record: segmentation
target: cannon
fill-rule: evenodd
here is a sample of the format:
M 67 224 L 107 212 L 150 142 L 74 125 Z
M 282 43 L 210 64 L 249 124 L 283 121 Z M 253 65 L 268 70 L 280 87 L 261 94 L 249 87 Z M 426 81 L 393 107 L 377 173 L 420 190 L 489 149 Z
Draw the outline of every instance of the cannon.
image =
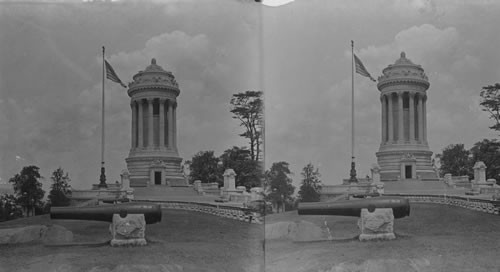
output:
M 375 197 L 371 198 L 330 202 L 321 202 L 299 203 L 298 208 L 298 215 L 333 215 L 346 216 L 361 217 L 361 209 L 366 209 L 371 212 L 378 208 L 392 208 L 393 212 L 394 218 L 401 218 L 410 215 L 410 205 L 408 199 L 400 197 Z
M 144 217 L 146 224 L 153 224 L 161 221 L 162 214 L 160 205 L 156 204 L 133 202 L 131 203 L 126 203 L 109 205 L 105 205 L 85 207 L 51 207 L 50 212 L 50 218 L 53 219 L 78 220 L 87 220 L 98 221 L 113 222 L 113 214 L 119 214 L 122 218 L 130 214 L 144 214 Z

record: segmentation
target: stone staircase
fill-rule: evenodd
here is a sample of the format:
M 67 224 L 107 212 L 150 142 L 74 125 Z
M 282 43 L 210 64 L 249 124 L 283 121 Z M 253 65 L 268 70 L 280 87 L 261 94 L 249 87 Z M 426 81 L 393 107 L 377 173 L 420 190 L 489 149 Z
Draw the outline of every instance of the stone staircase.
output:
M 170 201 L 181 201 L 206 202 L 212 202 L 219 197 L 207 195 L 200 195 L 191 187 L 180 187 L 158 186 L 152 186 L 146 187 L 134 188 L 134 200 L 147 200 Z
M 402 181 L 390 181 L 384 182 L 384 194 L 400 193 L 423 194 L 446 194 L 463 193 L 463 189 L 459 188 L 455 189 L 448 186 L 442 181 L 433 181 L 411 180 L 406 180 Z

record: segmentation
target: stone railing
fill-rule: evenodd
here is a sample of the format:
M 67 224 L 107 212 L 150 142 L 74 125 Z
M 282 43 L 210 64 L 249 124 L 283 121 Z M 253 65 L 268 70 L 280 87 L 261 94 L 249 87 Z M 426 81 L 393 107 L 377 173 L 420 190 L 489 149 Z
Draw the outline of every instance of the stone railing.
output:
M 162 208 L 169 209 L 176 209 L 193 211 L 205 213 L 213 215 L 232 219 L 251 223 L 262 224 L 263 222 L 263 218 L 261 214 L 246 208 L 237 207 L 221 205 L 217 204 L 201 203 L 194 202 L 172 201 L 144 201 L 147 202 L 152 202 L 160 204 Z
M 491 200 L 474 198 L 470 197 L 455 196 L 439 195 L 420 195 L 398 194 L 384 194 L 384 196 L 397 196 L 404 197 L 410 200 L 410 202 L 417 203 L 431 203 L 449 205 L 456 206 L 472 210 L 479 211 L 487 213 L 499 215 L 500 213 L 500 201 L 495 201 Z

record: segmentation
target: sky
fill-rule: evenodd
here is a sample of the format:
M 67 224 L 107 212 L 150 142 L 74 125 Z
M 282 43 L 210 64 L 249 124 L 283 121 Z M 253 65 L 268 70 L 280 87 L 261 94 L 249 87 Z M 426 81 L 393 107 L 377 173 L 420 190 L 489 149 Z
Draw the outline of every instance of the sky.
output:
M 273 162 L 284 161 L 289 162 L 295 186 L 299 186 L 301 169 L 309 162 L 318 167 L 324 184 L 338 184 L 349 175 L 351 136 L 351 53 L 350 40 L 354 40 L 355 52 L 375 79 L 405 51 L 407 58 L 422 66 L 429 78 L 427 109 L 427 133 L 430 150 L 438 154 L 448 144 L 463 143 L 468 148 L 481 139 L 499 136 L 488 128 L 493 123 L 479 106 L 479 93 L 482 87 L 500 81 L 500 63 L 498 26 L 500 22 L 500 1 L 358 0 L 297 0 L 279 7 L 264 6 L 249 0 L 160 0 L 152 1 L 120 0 L 109 3 L 96 3 L 70 0 L 0 3 L 0 145 L 0 181 L 6 181 L 25 166 L 33 164 L 39 166 L 47 189 L 52 171 L 61 167 L 71 175 L 73 188 L 86 189 L 98 182 L 100 163 L 100 108 L 102 71 L 101 46 L 106 46 L 106 57 L 123 82 L 130 82 L 134 74 L 148 66 L 153 56 L 164 69 L 173 72 L 182 91 L 178 99 L 178 145 L 180 156 L 187 160 L 200 150 L 213 150 L 217 156 L 230 147 L 247 145 L 247 141 L 237 135 L 243 132 L 228 110 L 232 94 L 249 90 L 263 90 L 265 98 L 265 164 L 268 169 Z M 375 161 L 381 138 L 381 107 L 376 83 L 355 74 L 355 152 L 358 176 L 365 177 Z M 105 159 L 108 182 L 118 181 L 130 148 L 130 100 L 124 88 L 108 80 L 106 84 L 106 142 Z
M 177 109 L 178 147 L 181 158 L 188 160 L 199 151 L 213 150 L 217 156 L 233 146 L 244 146 L 248 142 L 239 136 L 243 131 L 230 112 L 230 100 L 233 93 L 260 89 L 259 48 L 260 19 L 257 12 L 261 6 L 250 1 L 219 0 L 213 1 L 116 1 L 112 3 L 98 3 L 75 1 L 46 1 L 0 4 L 0 178 L 5 182 L 27 165 L 37 165 L 43 177 L 44 189 L 48 191 L 52 172 L 60 166 L 68 172 L 74 189 L 90 189 L 92 184 L 99 183 L 101 147 L 102 46 L 106 46 L 106 58 L 124 83 L 132 82 L 132 76 L 149 65 L 154 57 L 158 65 L 173 73 L 181 89 Z M 130 150 L 131 110 L 126 89 L 111 81 L 105 80 L 105 118 L 106 134 L 105 157 L 107 182 L 119 181 L 121 171 L 126 168 L 125 160 Z
M 438 154 L 449 144 L 463 143 L 467 149 L 484 138 L 497 138 L 499 134 L 487 128 L 493 124 L 479 105 L 481 87 L 500 82 L 500 63 L 498 26 L 500 22 L 500 1 L 434 1 L 414 0 L 342 1 L 298 0 L 278 8 L 267 8 L 263 10 L 263 58 L 266 111 L 266 165 L 279 161 L 288 161 L 293 174 L 292 178 L 296 187 L 300 184 L 302 168 L 310 162 L 319 169 L 324 184 L 339 184 L 349 176 L 351 157 L 351 41 L 354 40 L 354 51 L 374 78 L 382 75 L 382 69 L 395 62 L 404 50 L 408 59 L 422 66 L 430 81 L 427 104 L 427 133 L 430 150 Z M 364 177 L 369 174 L 381 142 L 381 106 L 376 83 L 356 73 L 354 78 L 355 94 L 355 154 L 358 177 Z

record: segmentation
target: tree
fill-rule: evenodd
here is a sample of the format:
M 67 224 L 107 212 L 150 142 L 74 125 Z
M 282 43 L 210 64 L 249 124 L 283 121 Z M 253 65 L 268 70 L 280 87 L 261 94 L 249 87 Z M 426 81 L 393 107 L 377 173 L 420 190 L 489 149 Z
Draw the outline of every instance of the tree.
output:
M 70 200 L 67 196 L 71 194 L 70 185 L 69 186 L 70 179 L 68 173 L 64 173 L 63 169 L 60 167 L 54 171 L 51 178 L 53 182 L 51 186 L 51 190 L 48 197 L 51 206 L 66 206 L 70 205 Z
M 492 140 L 484 139 L 482 141 L 475 143 L 471 149 L 472 157 L 474 163 L 478 161 L 483 161 L 486 167 L 486 178 L 493 178 L 497 180 L 497 182 L 500 181 L 500 143 L 495 139 Z
M 299 197 L 299 201 L 304 202 L 316 202 L 320 200 L 321 181 L 320 178 L 321 176 L 318 169 L 313 167 L 312 163 L 308 163 L 303 169 L 301 174 L 303 178 L 302 180 L 302 184 L 300 188 L 298 193 Z
M 284 210 L 285 203 L 293 202 L 292 196 L 296 188 L 292 184 L 292 179 L 288 176 L 292 174 L 289 168 L 289 164 L 283 161 L 281 162 L 277 162 L 272 164 L 270 170 L 266 171 L 266 188 L 269 192 L 266 198 L 271 201 L 277 205 L 277 210 L 279 213 L 280 207 L 283 212 Z
M 500 92 L 499 94 L 500 88 L 500 83 L 496 83 L 496 84 L 483 87 L 480 93 L 481 99 L 480 104 L 483 108 L 482 110 L 489 113 L 489 118 L 495 121 L 494 125 L 489 127 L 490 128 L 497 131 L 500 131 Z
M 441 177 L 448 173 L 452 174 L 454 176 L 460 176 L 467 175 L 472 177 L 472 163 L 470 159 L 470 151 L 466 150 L 463 144 L 451 144 L 443 149 L 442 154 L 438 154 L 435 156 L 439 159 L 440 165 L 439 171 Z
M 35 208 L 43 207 L 43 203 L 42 200 L 44 196 L 45 192 L 42 188 L 42 183 L 38 180 L 42 178 L 39 172 L 39 168 L 36 166 L 27 166 L 22 169 L 20 173 L 9 179 L 9 182 L 13 184 L 15 194 L 18 202 L 23 208 L 28 216 L 29 216 L 30 211 L 33 216 Z
M 14 219 L 22 217 L 22 209 L 16 203 L 16 199 L 14 195 L 8 194 L 2 194 L 4 195 L 0 195 L 0 222 Z
M 236 181 L 235 179 L 236 186 L 244 186 L 248 189 L 253 188 L 251 187 L 261 186 L 262 171 L 260 163 L 251 159 L 250 155 L 250 151 L 244 147 L 240 148 L 240 147 L 233 146 L 231 149 L 227 149 L 220 157 L 220 161 L 222 162 L 223 169 L 227 169 L 230 168 L 234 170 L 236 174 Z
M 214 151 L 201 151 L 194 155 L 191 161 L 187 161 L 186 164 L 189 165 L 190 171 L 189 177 L 191 183 L 196 180 L 200 180 L 204 183 L 210 183 L 217 182 L 221 186 L 223 182 L 222 175 L 222 170 L 219 164 L 219 158 L 214 156 Z
M 233 113 L 233 118 L 240 120 L 240 126 L 245 127 L 245 132 L 239 135 L 249 139 L 250 145 L 250 158 L 255 161 L 261 160 L 261 152 L 263 121 L 263 108 L 262 91 L 245 91 L 247 92 L 234 94 L 230 102 L 231 106 L 230 112 Z

